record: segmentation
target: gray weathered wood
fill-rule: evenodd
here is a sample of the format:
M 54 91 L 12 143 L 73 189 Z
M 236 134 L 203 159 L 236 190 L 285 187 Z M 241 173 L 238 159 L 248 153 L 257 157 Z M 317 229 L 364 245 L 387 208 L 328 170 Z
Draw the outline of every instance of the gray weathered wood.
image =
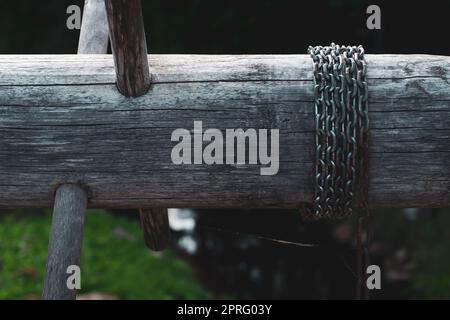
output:
M 114 67 L 109 55 L 63 56 L 0 56 L 0 207 L 31 207 L 52 206 L 52 190 L 59 184 L 83 182 L 93 191 L 89 206 L 111 208 L 182 207 L 271 207 L 294 208 L 312 199 L 312 177 L 314 165 L 314 124 L 312 70 L 310 58 L 306 55 L 151 55 L 149 59 L 154 82 L 151 90 L 144 96 L 129 100 L 116 91 Z M 371 128 L 369 201 L 372 207 L 445 207 L 450 205 L 450 94 L 449 85 L 450 57 L 423 55 L 367 55 Z M 170 140 L 172 131 L 177 128 L 193 129 L 193 120 L 202 120 L 205 128 L 280 128 L 280 170 L 276 176 L 259 176 L 259 166 L 249 165 L 173 165 L 170 158 L 171 150 L 175 143 Z
M 151 86 L 151 79 L 148 67 L 147 50 L 143 18 L 142 13 L 141 0 L 105 0 L 111 40 L 111 45 L 116 69 L 117 87 L 122 94 L 128 97 L 136 97 L 145 94 Z
M 83 13 L 82 28 L 81 26 L 78 48 L 78 54 L 106 54 L 109 41 L 109 32 L 106 13 L 105 2 L 104 0 L 85 0 L 85 3 Z
M 66 273 L 69 266 L 74 265 L 79 266 L 82 244 L 82 239 L 85 214 L 87 203 L 87 194 L 82 188 L 76 185 L 65 184 L 59 187 L 56 191 L 48 255 L 44 285 L 43 296 L 43 300 L 71 300 L 75 298 L 76 290 L 67 289 L 67 278 L 71 275 Z

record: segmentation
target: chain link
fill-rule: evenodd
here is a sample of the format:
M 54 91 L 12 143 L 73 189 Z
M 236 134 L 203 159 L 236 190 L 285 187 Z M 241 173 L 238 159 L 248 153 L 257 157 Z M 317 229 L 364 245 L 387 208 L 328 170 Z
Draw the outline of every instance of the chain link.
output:
M 308 51 L 313 61 L 315 113 L 316 130 L 315 135 L 316 147 L 315 188 L 313 206 L 308 215 L 315 218 L 344 218 L 350 216 L 354 210 L 357 188 L 361 188 L 361 205 L 367 209 L 367 201 L 368 181 L 367 177 L 368 157 L 368 136 L 369 128 L 368 105 L 368 91 L 366 77 L 367 65 L 364 59 L 364 50 L 362 46 L 342 46 L 331 44 L 331 46 L 308 47 Z

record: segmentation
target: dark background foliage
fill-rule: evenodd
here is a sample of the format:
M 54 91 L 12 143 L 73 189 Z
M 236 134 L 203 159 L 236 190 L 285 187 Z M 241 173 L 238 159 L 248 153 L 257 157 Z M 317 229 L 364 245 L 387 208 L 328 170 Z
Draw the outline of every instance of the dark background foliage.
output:
M 446 33 L 449 29 L 448 16 L 450 9 L 450 0 L 411 1 L 327 0 L 302 1 L 296 0 L 173 0 L 169 1 L 143 0 L 144 14 L 148 41 L 149 51 L 155 53 L 304 53 L 309 45 L 328 44 L 333 41 L 342 44 L 363 44 L 369 53 L 416 53 L 449 54 L 450 46 Z M 0 53 L 76 53 L 78 31 L 68 31 L 65 27 L 67 5 L 84 3 L 80 0 L 48 0 L 44 1 L 17 0 L 0 2 Z M 382 31 L 369 31 L 366 27 L 366 7 L 371 4 L 378 4 L 382 10 Z
M 395 1 L 339 0 L 298 1 L 290 0 L 215 0 L 167 1 L 143 0 L 149 53 L 305 53 L 309 45 L 324 45 L 334 42 L 341 44 L 363 44 L 368 53 L 407 53 L 450 54 L 450 44 L 448 40 L 450 1 Z M 218 297 L 263 298 L 352 298 L 354 294 L 354 221 L 303 223 L 296 212 L 280 210 L 201 210 L 196 213 L 196 228 L 191 236 L 196 240 L 198 248 L 195 254 L 190 255 L 179 249 L 179 254 L 192 263 L 201 282 Z M 373 262 L 381 265 L 383 272 L 383 291 L 373 293 L 374 297 L 390 298 L 407 297 L 450 297 L 450 290 L 449 231 L 442 227 L 449 224 L 448 210 L 423 210 L 412 214 L 399 210 L 373 211 L 373 239 L 371 249 Z M 0 2 L 0 54 L 61 53 L 76 53 L 79 32 L 66 29 L 66 7 L 71 4 L 83 5 L 81 0 L 17 0 Z M 369 31 L 366 27 L 366 7 L 371 4 L 378 4 L 382 11 L 382 30 Z M 273 239 L 320 244 L 318 248 L 305 248 L 290 244 L 283 244 Z M 185 235 L 177 233 L 173 245 Z

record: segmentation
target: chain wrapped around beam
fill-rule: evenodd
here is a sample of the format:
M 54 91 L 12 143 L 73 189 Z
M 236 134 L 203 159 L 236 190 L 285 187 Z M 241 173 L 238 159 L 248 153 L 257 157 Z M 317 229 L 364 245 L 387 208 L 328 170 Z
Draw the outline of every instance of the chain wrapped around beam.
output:
M 308 51 L 313 61 L 315 106 L 316 138 L 316 163 L 314 181 L 315 188 L 313 206 L 306 215 L 313 218 L 342 218 L 349 217 L 353 212 L 358 192 L 359 205 L 367 208 L 367 195 L 368 183 L 367 172 L 368 165 L 367 161 L 369 124 L 368 109 L 368 91 L 366 77 L 367 66 L 364 57 L 364 50 L 362 46 L 341 46 L 333 44 L 329 46 L 308 47 Z

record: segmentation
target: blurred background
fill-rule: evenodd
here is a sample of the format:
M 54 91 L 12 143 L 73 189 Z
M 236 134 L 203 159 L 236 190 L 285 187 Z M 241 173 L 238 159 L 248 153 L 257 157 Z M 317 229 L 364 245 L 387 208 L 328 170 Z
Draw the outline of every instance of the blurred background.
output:
M 171 209 L 170 222 L 174 234 L 171 248 L 159 253 L 152 253 L 145 248 L 136 211 L 115 211 L 89 210 L 86 221 L 82 262 L 82 287 L 80 299 L 185 299 L 223 298 L 352 299 L 355 294 L 355 232 L 356 220 L 303 222 L 298 212 L 286 210 L 207 210 Z M 143 0 L 144 14 L 149 53 L 305 53 L 308 45 L 347 44 L 363 44 L 368 53 L 421 53 L 450 55 L 450 44 L 448 40 L 450 0 L 420 2 L 416 4 L 409 1 L 321 0 L 310 1 L 266 0 L 227 1 L 223 0 L 160 1 Z M 450 298 L 450 209 L 417 209 L 411 208 L 402 210 L 372 210 L 372 239 L 370 249 L 372 263 L 380 265 L 382 272 L 382 290 L 372 291 L 372 298 L 392 299 L 401 298 Z M 50 210 L 17 210 L 0 210 L 0 299 L 39 299 L 42 287 L 51 217 Z M 0 2 L 0 54 L 76 53 L 79 31 L 66 29 L 66 8 L 73 4 L 83 6 L 84 0 L 16 0 Z M 366 28 L 366 9 L 371 3 L 381 6 L 382 29 L 373 31 Z M 299 244 L 316 244 L 313 248 Z

